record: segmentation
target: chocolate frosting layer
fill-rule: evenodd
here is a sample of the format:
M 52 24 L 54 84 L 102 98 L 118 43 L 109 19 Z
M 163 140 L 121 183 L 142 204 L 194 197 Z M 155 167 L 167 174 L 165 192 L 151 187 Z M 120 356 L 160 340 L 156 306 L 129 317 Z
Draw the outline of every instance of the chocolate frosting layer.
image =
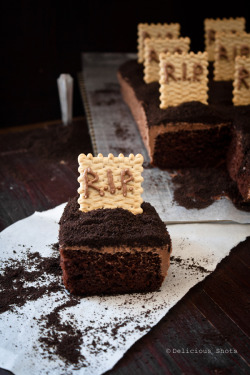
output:
M 123 245 L 132 246 L 149 246 L 156 247 L 165 245 L 171 243 L 170 237 L 163 222 L 154 208 L 149 203 L 143 202 L 142 205 L 143 213 L 135 215 L 128 211 L 121 208 L 111 209 L 99 209 L 87 212 L 83 212 L 79 210 L 79 205 L 77 201 L 78 197 L 70 199 L 64 210 L 63 214 L 60 220 L 59 241 L 60 246 L 87 246 L 100 249 L 104 246 L 119 246 Z
M 221 123 L 230 122 L 234 109 L 232 105 L 232 82 L 217 82 L 210 80 L 209 85 L 209 105 L 203 104 L 197 101 L 187 102 L 177 106 L 172 106 L 165 109 L 160 109 L 159 88 L 159 83 L 157 82 L 146 84 L 143 79 L 143 64 L 139 64 L 136 60 L 129 60 L 119 67 L 119 72 L 123 78 L 128 82 L 133 89 L 137 98 L 143 105 L 148 121 L 148 126 L 158 125 L 171 122 L 174 123 L 182 122 L 199 123 L 210 125 L 216 125 Z

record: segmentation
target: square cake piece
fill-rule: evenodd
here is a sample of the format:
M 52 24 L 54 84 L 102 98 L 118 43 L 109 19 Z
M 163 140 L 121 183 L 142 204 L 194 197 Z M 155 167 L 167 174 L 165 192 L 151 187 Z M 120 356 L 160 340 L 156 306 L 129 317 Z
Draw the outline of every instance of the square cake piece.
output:
M 117 294 L 125 293 L 154 291 L 160 288 L 167 274 L 170 262 L 171 240 L 165 225 L 162 221 L 154 208 L 149 203 L 143 202 L 141 206 L 144 212 L 136 215 L 122 208 L 104 208 L 83 212 L 79 210 L 78 197 L 68 201 L 60 221 L 59 242 L 61 265 L 63 272 L 63 281 L 65 286 L 70 293 L 78 295 Z
M 154 82 L 146 84 L 143 79 L 143 64 L 139 64 L 136 60 L 129 60 L 119 67 L 118 74 L 118 79 L 124 101 L 128 106 L 133 116 L 138 127 L 147 150 L 152 164 L 162 169 L 170 169 L 192 167 L 212 167 L 226 160 L 226 156 L 231 138 L 231 124 L 229 112 L 223 110 L 224 105 L 217 105 L 213 104 L 207 105 L 197 101 L 186 102 L 176 106 L 171 106 L 165 109 L 160 109 L 160 95 L 159 90 L 160 86 L 158 82 Z M 225 100 L 224 91 L 222 95 L 221 101 Z M 218 93 L 218 84 L 215 89 Z

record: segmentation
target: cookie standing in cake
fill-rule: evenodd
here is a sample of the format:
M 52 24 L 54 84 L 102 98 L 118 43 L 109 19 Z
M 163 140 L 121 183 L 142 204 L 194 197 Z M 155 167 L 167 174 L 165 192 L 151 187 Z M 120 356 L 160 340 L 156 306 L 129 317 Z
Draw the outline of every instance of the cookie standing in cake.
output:
M 250 42 L 249 35 L 244 31 L 245 25 L 245 18 L 227 18 L 213 20 L 206 18 L 204 22 L 205 40 L 205 52 L 197 53 L 207 61 L 193 61 L 195 55 L 192 51 L 177 53 L 174 49 L 174 42 L 177 47 L 180 42 L 180 36 L 171 39 L 172 50 L 164 54 L 164 43 L 169 43 L 166 38 L 157 39 L 149 34 L 144 38 L 144 49 L 148 54 L 144 53 L 144 62 L 142 58 L 141 48 L 138 48 L 138 59 L 126 61 L 118 70 L 118 78 L 123 99 L 128 106 L 138 127 L 153 166 L 163 169 L 198 168 L 216 167 L 227 163 L 229 174 L 237 182 L 239 190 L 244 200 L 249 201 L 249 182 L 250 168 L 247 155 L 250 147 L 246 129 L 249 127 L 244 125 L 244 135 L 235 122 L 240 106 L 245 106 L 246 111 L 250 104 L 250 67 L 247 62 L 250 57 Z M 154 70 L 150 78 L 147 73 L 152 71 L 147 69 L 148 63 L 146 56 L 154 65 Z M 155 80 L 155 71 L 159 73 L 159 79 Z M 159 54 L 155 54 L 160 44 Z M 158 62 L 159 70 L 155 66 Z
M 138 126 L 140 133 L 153 165 L 162 169 L 174 168 L 197 167 L 210 167 L 216 165 L 226 158 L 226 154 L 230 141 L 230 128 L 231 126 L 230 117 L 219 110 L 216 105 L 207 105 L 198 101 L 190 101 L 174 106 L 169 106 L 164 109 L 160 109 L 160 86 L 158 82 L 154 82 L 146 84 L 143 79 L 143 66 L 135 60 L 129 60 L 120 67 L 118 73 L 118 80 L 120 84 L 122 96 L 129 108 Z
M 104 157 L 100 154 L 96 157 L 83 155 L 79 156 L 80 186 L 79 190 L 80 196 L 70 200 L 66 206 L 60 221 L 59 244 L 64 286 L 72 293 L 79 295 L 111 294 L 154 291 L 160 288 L 167 274 L 170 262 L 171 244 L 171 239 L 165 225 L 153 207 L 148 203 L 142 201 L 141 197 L 142 167 L 143 157 L 139 155 L 126 157 L 122 155 L 115 157 L 110 153 L 108 157 Z
M 150 158 L 151 164 L 162 169 L 172 169 L 192 167 L 213 167 L 225 161 L 231 135 L 231 126 L 230 117 L 215 105 L 209 103 L 210 88 L 209 84 L 208 55 L 207 51 L 195 53 L 189 50 L 190 38 L 182 38 L 178 35 L 170 39 L 160 36 L 156 38 L 148 33 L 144 40 L 144 59 L 142 61 L 141 44 L 138 45 L 138 59 L 125 62 L 118 70 L 118 80 L 120 84 L 122 96 L 131 111 L 139 130 Z M 152 55 L 152 50 L 154 59 L 151 63 L 155 70 L 149 68 L 149 60 Z M 157 62 L 158 60 L 158 81 L 155 72 Z M 159 27 L 159 32 L 155 35 L 160 35 L 160 25 L 156 24 L 153 28 Z M 183 41 L 188 39 L 188 43 L 184 49 Z M 138 24 L 138 33 L 140 36 L 140 28 Z M 142 37 L 139 42 L 143 43 Z
M 245 30 L 246 21 L 244 17 L 238 17 L 234 18 L 223 18 L 222 19 L 218 18 L 214 19 L 210 18 L 204 18 L 204 27 L 205 45 L 205 49 L 208 54 L 208 61 L 214 61 L 215 57 L 215 48 L 216 34 L 219 32 L 227 33 L 232 33 L 241 32 Z

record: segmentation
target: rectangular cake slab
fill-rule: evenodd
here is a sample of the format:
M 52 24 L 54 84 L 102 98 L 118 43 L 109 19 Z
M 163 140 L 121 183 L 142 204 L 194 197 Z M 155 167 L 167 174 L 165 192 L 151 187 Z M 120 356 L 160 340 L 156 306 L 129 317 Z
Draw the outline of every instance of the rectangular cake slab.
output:
M 82 53 L 82 72 L 79 73 L 78 78 L 79 84 L 92 141 L 93 149 L 95 155 L 101 153 L 105 156 L 112 152 L 115 156 L 122 152 L 125 155 L 141 153 L 144 157 L 145 165 L 143 173 L 144 181 L 142 185 L 144 189 L 142 197 L 146 201 L 150 202 L 156 209 L 163 221 L 167 223 L 202 222 L 227 222 L 250 223 L 250 214 L 236 209 L 232 203 L 227 199 L 223 198 L 204 209 L 187 209 L 176 204 L 173 199 L 173 188 L 170 174 L 157 168 L 146 167 L 149 165 L 149 157 L 142 140 L 136 124 L 127 106 L 123 101 L 120 91 L 120 87 L 117 78 L 117 73 L 119 66 L 127 60 L 136 58 L 136 54 L 130 53 Z

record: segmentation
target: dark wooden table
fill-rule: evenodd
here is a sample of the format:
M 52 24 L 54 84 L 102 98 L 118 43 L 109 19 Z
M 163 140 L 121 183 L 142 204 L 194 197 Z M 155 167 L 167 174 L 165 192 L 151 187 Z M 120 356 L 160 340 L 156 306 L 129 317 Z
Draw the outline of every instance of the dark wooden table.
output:
M 249 328 L 249 287 L 250 237 L 232 250 L 230 255 L 222 261 L 214 272 L 203 281 L 190 290 L 150 332 L 132 346 L 124 356 L 108 374 L 144 374 L 250 374 Z M 74 196 L 78 187 L 77 157 L 80 152 L 86 153 L 93 152 L 85 118 L 75 118 L 71 129 L 63 127 L 59 120 L 53 122 L 5 129 L 0 131 L 0 230 L 35 212 L 52 208 Z M 0 374 L 9 373 L 0 369 Z

